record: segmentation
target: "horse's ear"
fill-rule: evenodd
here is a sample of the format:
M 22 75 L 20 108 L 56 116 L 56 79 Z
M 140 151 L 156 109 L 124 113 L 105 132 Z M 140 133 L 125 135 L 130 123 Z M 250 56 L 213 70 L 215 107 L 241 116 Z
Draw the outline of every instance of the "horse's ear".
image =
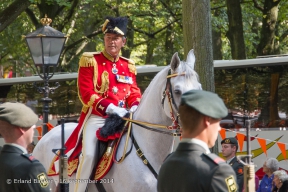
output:
M 170 65 L 171 68 L 174 72 L 176 70 L 180 63 L 180 58 L 178 56 L 178 52 L 174 53 L 174 55 L 172 57 Z
M 194 51 L 195 50 L 191 49 L 188 54 L 187 57 L 186 63 L 187 63 L 192 66 L 193 70 L 194 69 L 195 63 L 195 58 Z

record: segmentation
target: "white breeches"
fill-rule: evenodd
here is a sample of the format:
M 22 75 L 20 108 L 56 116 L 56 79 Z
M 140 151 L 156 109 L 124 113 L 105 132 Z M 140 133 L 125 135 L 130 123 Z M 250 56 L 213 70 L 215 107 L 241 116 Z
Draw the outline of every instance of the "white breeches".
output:
M 86 186 L 87 186 L 87 182 L 91 174 L 95 160 L 95 156 L 96 142 L 97 140 L 96 135 L 96 131 L 101 127 L 103 127 L 105 120 L 104 118 L 96 115 L 91 114 L 83 128 L 82 152 L 82 153 L 79 158 L 79 165 L 76 174 L 76 179 L 79 181 L 75 183 L 75 187 L 74 192 L 85 192 Z

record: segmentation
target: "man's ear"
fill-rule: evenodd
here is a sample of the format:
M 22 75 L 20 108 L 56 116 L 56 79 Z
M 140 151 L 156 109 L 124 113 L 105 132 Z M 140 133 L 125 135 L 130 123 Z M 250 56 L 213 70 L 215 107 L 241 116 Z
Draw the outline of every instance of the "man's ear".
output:
M 210 122 L 211 118 L 207 116 L 203 116 L 202 122 L 204 123 L 205 127 L 208 127 L 211 123 Z
M 127 39 L 125 38 L 123 38 L 122 47 L 124 47 L 126 43 Z

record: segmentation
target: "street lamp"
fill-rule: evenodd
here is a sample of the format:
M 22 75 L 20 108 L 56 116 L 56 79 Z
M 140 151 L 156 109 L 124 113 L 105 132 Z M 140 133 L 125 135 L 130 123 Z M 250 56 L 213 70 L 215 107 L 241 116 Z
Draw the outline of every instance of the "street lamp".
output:
M 47 123 L 48 123 L 49 105 L 52 101 L 52 99 L 48 97 L 50 92 L 53 93 L 55 89 L 61 85 L 57 82 L 55 87 L 50 87 L 48 82 L 50 78 L 54 75 L 55 70 L 58 64 L 59 59 L 65 43 L 66 37 L 64 34 L 56 30 L 49 26 L 52 20 L 46 16 L 40 20 L 43 26 L 35 31 L 25 36 L 26 42 L 30 51 L 32 57 L 38 74 L 44 81 L 44 87 L 36 87 L 40 93 L 44 93 L 44 98 L 40 99 L 43 103 L 43 117 L 42 136 L 48 132 Z M 53 70 L 50 69 L 53 68 Z

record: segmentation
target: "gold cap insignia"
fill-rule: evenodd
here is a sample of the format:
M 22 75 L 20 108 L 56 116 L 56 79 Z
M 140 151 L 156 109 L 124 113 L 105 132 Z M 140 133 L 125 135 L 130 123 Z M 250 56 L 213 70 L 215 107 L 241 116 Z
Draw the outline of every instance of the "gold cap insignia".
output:
M 231 143 L 230 142 L 230 139 L 225 139 L 224 143 L 225 142 L 227 144 Z

